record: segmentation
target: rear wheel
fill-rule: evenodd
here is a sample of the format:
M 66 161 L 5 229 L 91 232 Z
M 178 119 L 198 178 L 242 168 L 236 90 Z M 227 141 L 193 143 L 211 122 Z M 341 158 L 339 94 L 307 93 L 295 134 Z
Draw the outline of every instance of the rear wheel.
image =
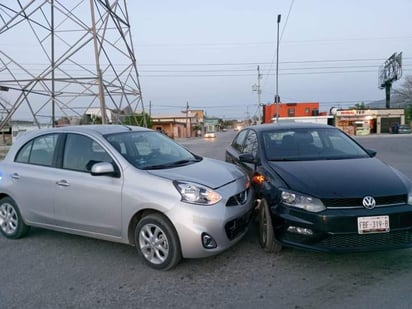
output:
M 0 200 L 0 231 L 6 238 L 13 239 L 17 239 L 22 237 L 26 235 L 29 230 L 29 228 L 24 222 L 22 218 L 18 208 L 14 200 L 9 197 L 5 197 Z
M 269 208 L 265 199 L 262 199 L 258 210 L 258 234 L 259 242 L 261 246 L 265 252 L 278 252 L 282 250 L 282 245 L 276 240 L 273 227 Z
M 178 264 L 182 257 L 179 240 L 176 232 L 172 224 L 162 215 L 157 213 L 155 214 L 149 214 L 141 219 L 136 226 L 135 233 L 135 241 L 136 247 L 139 253 L 144 259 L 147 264 L 152 268 L 166 270 L 171 268 Z

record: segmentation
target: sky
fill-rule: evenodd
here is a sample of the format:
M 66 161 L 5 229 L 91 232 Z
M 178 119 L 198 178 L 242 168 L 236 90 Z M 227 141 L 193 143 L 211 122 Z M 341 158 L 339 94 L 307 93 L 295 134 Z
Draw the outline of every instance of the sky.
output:
M 378 87 L 378 70 L 393 53 L 403 53 L 403 78 L 393 83 L 394 88 L 400 87 L 405 76 L 412 75 L 412 24 L 410 16 L 412 9 L 412 0 L 259 0 L 255 1 L 235 0 L 210 0 L 206 1 L 182 0 L 128 0 L 127 5 L 144 109 L 153 115 L 178 114 L 185 110 L 187 105 L 192 109 L 203 109 L 208 116 L 242 120 L 257 116 L 259 99 L 261 104 L 272 104 L 277 91 L 282 103 L 311 102 L 320 102 L 320 111 L 329 111 L 332 107 L 347 108 L 362 102 L 367 103 L 385 99 L 385 91 Z M 47 59 L 41 57 L 36 45 L 36 39 L 27 23 L 19 23 L 14 29 L 0 34 L 0 61 L 7 61 L 10 56 L 27 71 L 26 76 L 40 74 Z M 77 54 L 78 61 L 93 73 L 94 52 L 84 51 Z M 69 3 L 77 8 L 72 11 L 90 18 L 90 12 L 76 4 L 91 5 L 85 0 L 74 0 Z M 59 40 L 55 48 L 63 50 L 78 39 L 63 32 L 57 34 L 68 38 L 66 44 Z M 14 118 L 31 116 L 29 108 L 23 105 Z M 11 74 L 2 68 L 0 62 L 0 81 L 8 79 Z M 7 11 L 0 9 L 0 25 L 9 18 Z M 0 7 L 4 5 L 17 6 L 15 0 L 1 0 Z M 46 40 L 51 37 L 39 31 L 39 39 Z M 38 105 L 44 104 L 45 97 L 37 96 Z M 19 91 L 11 91 L 0 96 L 17 95 Z M 261 96 L 255 89 L 260 82 Z M 276 88 L 276 68 L 278 68 L 278 83 Z M 277 15 L 281 15 L 281 21 L 277 24 Z M 22 74 L 22 68 L 17 67 L 17 73 Z M 50 111 L 45 109 L 44 113 L 49 117 Z M 279 29 L 279 47 L 276 41 Z M 280 49 L 277 59 L 277 45 Z M 258 80 L 258 66 L 261 78 Z
M 378 68 L 394 53 L 403 53 L 403 76 L 412 75 L 412 26 L 410 16 L 412 0 L 393 0 L 389 2 L 381 0 L 260 0 L 256 1 L 228 0 L 191 1 L 187 0 L 165 1 L 129 1 L 128 6 L 144 104 L 154 114 L 180 113 L 189 104 L 190 109 L 205 109 L 208 116 L 242 119 L 256 115 L 259 99 L 257 91 L 253 91 L 253 86 L 258 84 L 258 65 L 261 73 L 261 104 L 272 104 L 276 93 L 277 31 L 279 26 L 278 91 L 281 102 L 320 102 L 320 111 L 328 111 L 332 107 L 346 108 L 361 102 L 367 103 L 385 98 L 385 92 L 378 87 Z M 402 78 L 393 84 L 394 88 L 401 86 Z M 277 25 L 277 17 L 280 13 L 281 19 Z

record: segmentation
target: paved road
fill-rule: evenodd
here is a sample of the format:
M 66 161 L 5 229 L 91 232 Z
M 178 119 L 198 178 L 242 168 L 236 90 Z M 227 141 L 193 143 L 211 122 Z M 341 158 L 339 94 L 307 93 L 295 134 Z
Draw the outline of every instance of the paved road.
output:
M 0 287 L 0 308 L 254 308 L 388 308 L 412 308 L 412 250 L 339 255 L 308 252 L 291 249 L 284 250 L 278 255 L 264 253 L 260 250 L 253 227 L 238 245 L 217 257 L 195 260 L 186 260 L 170 271 L 162 272 L 149 269 L 137 258 L 134 247 L 38 229 L 33 229 L 29 236 L 21 240 L 11 241 L 0 237 L 1 282 Z M 405 171 L 412 179 L 412 140 L 412 136 L 363 137 L 358 140 L 367 147 L 377 149 L 379 157 Z M 222 159 L 225 147 L 235 132 L 223 132 L 214 140 L 192 139 L 179 142 L 195 152 Z

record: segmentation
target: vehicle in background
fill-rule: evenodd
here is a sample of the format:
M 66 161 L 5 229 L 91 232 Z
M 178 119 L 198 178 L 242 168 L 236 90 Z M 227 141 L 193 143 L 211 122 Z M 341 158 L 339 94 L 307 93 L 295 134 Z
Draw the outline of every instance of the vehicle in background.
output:
M 216 134 L 215 131 L 209 131 L 204 134 L 204 138 L 216 138 Z
M 411 132 L 411 128 L 407 125 L 400 125 L 398 128 L 398 134 L 410 134 Z
M 0 164 L 0 232 L 7 238 L 14 239 L 23 237 L 32 226 L 123 243 L 136 246 L 139 254 L 148 265 L 156 269 L 168 269 L 176 265 L 182 258 L 199 258 L 218 254 L 235 244 L 245 235 L 253 205 L 252 192 L 249 187 L 249 178 L 241 169 L 222 161 L 200 157 L 190 152 L 163 134 L 145 128 L 116 125 L 97 125 L 93 126 L 72 126 L 31 131 L 18 138 Z
M 320 251 L 343 252 L 352 252 L 404 248 L 412 246 L 412 182 L 405 175 L 377 159 L 375 151 L 365 149 L 347 134 L 335 127 L 320 124 L 302 123 L 281 123 L 254 126 L 240 130 L 226 150 L 226 161 L 242 167 L 250 176 L 256 193 L 259 242 L 265 251 L 279 251 L 283 246 L 287 246 Z

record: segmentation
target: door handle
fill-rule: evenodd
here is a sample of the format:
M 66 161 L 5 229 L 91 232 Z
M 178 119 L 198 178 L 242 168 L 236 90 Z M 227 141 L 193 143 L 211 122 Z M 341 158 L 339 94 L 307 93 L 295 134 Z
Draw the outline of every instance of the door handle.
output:
M 57 185 L 63 187 L 67 187 L 71 185 L 65 180 L 61 180 L 56 182 Z
M 13 173 L 11 176 L 12 179 L 17 179 L 15 180 L 20 179 L 20 175 L 17 173 Z

